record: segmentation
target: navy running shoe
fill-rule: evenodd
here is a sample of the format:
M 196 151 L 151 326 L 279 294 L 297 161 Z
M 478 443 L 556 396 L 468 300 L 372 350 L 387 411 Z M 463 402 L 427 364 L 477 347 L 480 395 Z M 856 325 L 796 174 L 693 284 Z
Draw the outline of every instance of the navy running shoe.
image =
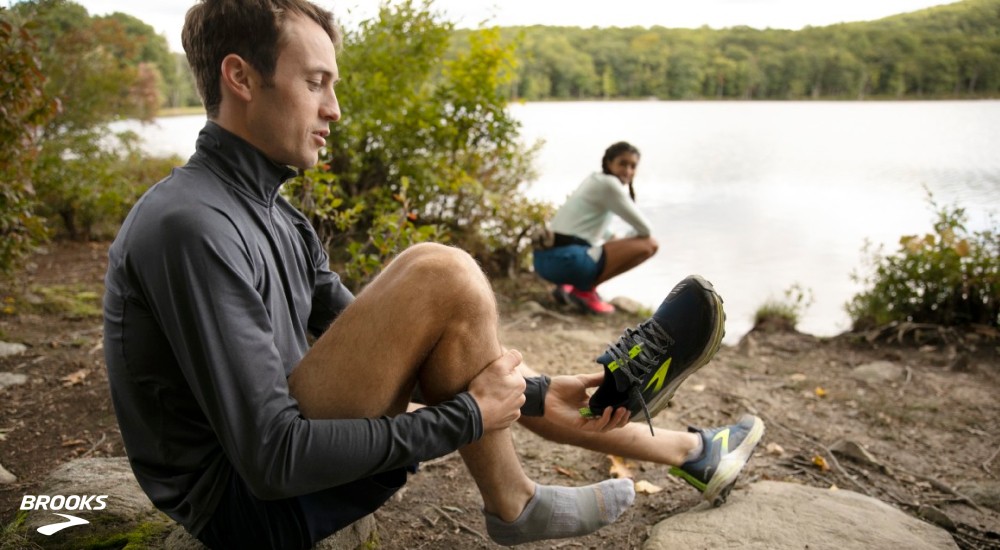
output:
M 679 467 L 671 467 L 670 473 L 680 477 L 703 493 L 703 498 L 716 507 L 725 502 L 739 475 L 760 441 L 765 430 L 763 421 L 758 417 L 747 414 L 735 425 L 706 430 L 690 427 L 689 431 L 700 435 L 703 441 L 704 449 L 700 457 L 686 462 Z
M 650 319 L 633 328 L 627 328 L 621 338 L 596 360 L 604 366 L 605 374 L 603 382 L 591 397 L 588 407 L 580 410 L 584 417 L 600 416 L 606 407 L 627 407 L 630 412 L 630 420 L 635 421 L 645 418 L 652 430 L 651 418 L 663 409 L 681 383 L 696 370 L 710 361 L 719 348 L 724 334 L 725 315 L 721 298 L 708 281 L 696 274 L 684 279 L 673 288 Z

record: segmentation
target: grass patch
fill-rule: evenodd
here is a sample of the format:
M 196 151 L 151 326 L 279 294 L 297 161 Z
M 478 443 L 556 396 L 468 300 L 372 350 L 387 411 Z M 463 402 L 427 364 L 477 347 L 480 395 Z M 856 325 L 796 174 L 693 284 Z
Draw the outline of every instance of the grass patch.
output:
M 812 291 L 797 283 L 785 290 L 783 299 L 770 298 L 758 307 L 754 315 L 754 329 L 773 332 L 794 331 L 803 315 L 813 301 Z
M 26 511 L 18 511 L 13 521 L 0 530 L 0 550 L 33 550 L 43 548 L 25 537 L 23 527 L 28 514 Z
M 25 309 L 41 313 L 58 314 L 77 319 L 101 317 L 102 313 L 102 300 L 101 293 L 95 288 L 77 284 L 78 285 L 55 285 L 43 287 L 32 287 L 31 292 L 33 299 L 26 305 Z

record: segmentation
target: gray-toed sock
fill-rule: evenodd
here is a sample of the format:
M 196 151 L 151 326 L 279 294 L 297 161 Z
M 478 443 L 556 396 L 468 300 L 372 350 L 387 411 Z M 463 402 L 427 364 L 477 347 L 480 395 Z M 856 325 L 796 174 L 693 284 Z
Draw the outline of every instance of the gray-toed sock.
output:
M 485 512 L 488 535 L 496 542 L 503 545 L 515 545 L 539 540 L 565 538 L 585 535 L 613 522 L 631 505 L 635 497 L 634 485 L 630 479 L 611 479 L 600 483 L 576 488 L 571 487 L 549 486 L 536 484 L 535 494 L 515 522 L 508 523 L 492 514 Z

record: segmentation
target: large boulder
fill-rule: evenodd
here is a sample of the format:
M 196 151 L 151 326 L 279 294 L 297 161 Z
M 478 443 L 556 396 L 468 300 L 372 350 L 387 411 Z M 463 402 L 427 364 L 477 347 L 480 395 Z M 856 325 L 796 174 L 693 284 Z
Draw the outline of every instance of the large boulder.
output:
M 114 548 L 126 547 L 195 550 L 204 547 L 168 517 L 154 507 L 136 482 L 125 457 L 77 459 L 56 469 L 46 479 L 34 499 L 43 494 L 47 498 L 46 508 L 22 512 L 18 520 L 21 524 L 10 537 L 21 537 L 45 549 Z M 377 541 L 377 527 L 373 516 L 369 515 L 318 544 L 317 549 L 349 549 L 369 545 Z M 90 522 L 71 526 L 47 535 L 37 530 L 45 526 L 66 522 L 70 519 L 56 514 L 67 514 Z
M 725 506 L 713 508 L 706 504 L 669 518 L 656 525 L 644 546 L 644 550 L 671 550 L 682 548 L 797 550 L 899 548 L 910 550 L 951 550 L 959 547 L 945 530 L 912 517 L 881 501 L 848 490 L 828 490 L 774 481 L 762 481 L 750 485 L 747 491 L 734 492 Z

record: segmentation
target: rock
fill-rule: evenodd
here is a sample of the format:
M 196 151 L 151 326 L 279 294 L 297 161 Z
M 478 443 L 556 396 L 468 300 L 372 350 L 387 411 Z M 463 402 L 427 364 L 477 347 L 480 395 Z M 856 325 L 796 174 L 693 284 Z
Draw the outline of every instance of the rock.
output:
M 5 467 L 0 463 L 0 485 L 3 485 L 15 483 L 17 481 L 17 477 L 13 474 L 4 468 Z
M 863 465 L 877 468 L 884 472 L 888 472 L 888 468 L 883 463 L 878 460 L 865 448 L 855 441 L 840 439 L 830 446 L 830 450 L 839 455 L 847 457 Z
M 881 548 L 905 548 L 909 550 L 938 550 L 958 548 L 951 536 L 943 529 L 917 519 L 878 500 L 847 490 L 828 490 L 774 481 L 762 481 L 753 484 L 745 491 L 734 492 L 723 507 L 712 508 L 707 503 L 689 511 L 671 517 L 656 525 L 644 546 L 644 550 L 673 550 L 679 548 L 746 549 L 777 550 L 785 549 L 838 550 Z
M 196 550 L 204 547 L 175 522 L 154 507 L 136 482 L 125 457 L 78 459 L 55 469 L 42 484 L 36 495 L 89 496 L 105 495 L 106 508 L 99 510 L 92 509 L 99 506 L 99 501 L 91 500 L 91 509 L 34 510 L 29 512 L 18 534 L 41 547 L 54 550 L 98 547 L 103 548 L 167 548 L 175 550 Z M 377 544 L 377 526 L 373 516 L 369 515 L 318 544 L 315 548 L 327 550 Z M 88 524 L 69 527 L 47 536 L 37 532 L 38 527 L 66 521 L 54 513 L 64 513 L 88 520 Z
M 751 358 L 756 356 L 758 352 L 758 344 L 756 339 L 752 333 L 746 333 L 740 340 L 737 347 L 738 352 L 743 355 Z
M 621 296 L 617 296 L 609 302 L 618 309 L 627 313 L 635 315 L 640 313 L 647 308 L 637 301 L 627 297 Z
M 960 493 L 968 497 L 978 505 L 1000 512 L 1000 482 L 996 481 L 979 481 L 975 482 L 968 482 L 959 484 L 956 488 Z
M 28 380 L 27 375 L 16 373 L 0 372 L 0 389 L 13 386 L 25 384 Z
M 0 342 L 0 357 L 6 357 L 21 354 L 28 350 L 24 344 L 16 343 Z
M 74 494 L 81 497 L 106 495 L 104 510 L 92 510 L 100 506 L 99 502 L 92 502 L 89 510 L 30 510 L 24 524 L 25 536 L 31 541 L 47 549 L 66 549 L 105 544 L 112 548 L 114 541 L 141 546 L 149 546 L 164 535 L 175 523 L 155 508 L 135 480 L 125 457 L 80 459 L 64 464 L 49 474 L 38 490 L 37 495 L 69 497 Z M 56 512 L 68 514 L 87 520 L 89 524 L 67 528 L 49 536 L 37 532 L 38 527 L 64 521 Z
M 532 313 L 544 313 L 547 309 L 536 301 L 527 301 L 521 305 L 521 310 Z
M 851 371 L 851 375 L 854 379 L 871 384 L 878 384 L 892 382 L 901 380 L 905 374 L 904 368 L 894 363 L 886 361 L 877 361 L 858 366 Z
M 917 511 L 918 515 L 925 520 L 951 532 L 955 532 L 957 528 L 955 521 L 947 514 L 938 508 L 931 506 L 921 506 Z

